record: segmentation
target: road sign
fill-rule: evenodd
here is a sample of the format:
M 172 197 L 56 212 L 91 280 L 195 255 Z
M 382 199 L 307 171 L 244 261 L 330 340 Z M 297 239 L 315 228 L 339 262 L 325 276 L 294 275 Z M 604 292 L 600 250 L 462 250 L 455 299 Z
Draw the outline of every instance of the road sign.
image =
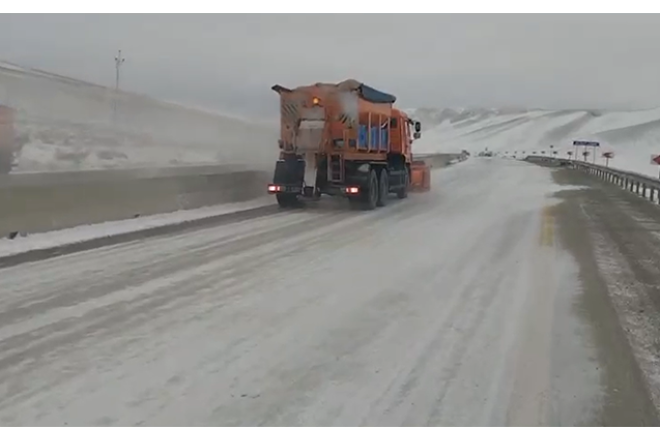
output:
M 577 157 L 577 152 L 578 146 L 584 146 L 585 148 L 585 152 L 587 147 L 593 147 L 594 151 L 594 157 L 593 155 L 594 162 L 594 164 L 596 160 L 596 156 L 595 152 L 597 147 L 600 147 L 600 143 L 597 141 L 573 140 L 573 145 L 575 148 L 575 153 Z M 587 155 L 583 153 L 586 162 Z
M 600 145 L 600 143 L 596 141 L 586 141 L 574 140 L 573 142 L 573 146 L 582 146 L 599 147 Z
M 660 155 L 652 154 L 651 157 L 651 164 L 656 165 L 660 165 Z M 659 177 L 660 179 L 660 176 Z

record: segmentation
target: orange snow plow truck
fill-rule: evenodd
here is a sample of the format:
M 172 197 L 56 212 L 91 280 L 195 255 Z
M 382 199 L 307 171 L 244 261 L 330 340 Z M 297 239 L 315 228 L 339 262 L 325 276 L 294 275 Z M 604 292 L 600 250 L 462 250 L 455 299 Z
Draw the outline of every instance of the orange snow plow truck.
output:
M 355 80 L 348 80 L 335 84 L 318 83 L 291 89 L 276 85 L 271 88 L 280 95 L 281 131 L 279 143 L 280 155 L 276 164 L 273 181 L 268 187 L 268 193 L 275 194 L 280 207 L 297 207 L 303 199 L 318 199 L 323 195 L 346 197 L 354 207 L 370 210 L 386 205 L 390 193 L 395 193 L 400 199 L 406 198 L 409 191 L 425 191 L 429 189 L 429 167 L 422 161 L 413 161 L 412 142 L 421 137 L 421 123 L 410 119 L 405 113 L 393 107 L 396 97 L 377 90 Z

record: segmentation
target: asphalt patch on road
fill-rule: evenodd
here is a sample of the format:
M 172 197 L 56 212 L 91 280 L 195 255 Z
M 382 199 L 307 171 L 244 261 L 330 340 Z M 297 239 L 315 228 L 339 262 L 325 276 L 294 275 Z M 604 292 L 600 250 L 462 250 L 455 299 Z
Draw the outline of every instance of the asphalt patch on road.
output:
M 570 251 L 578 262 L 583 294 L 575 306 L 577 314 L 591 324 L 595 344 L 602 369 L 601 380 L 605 395 L 600 415 L 590 424 L 596 426 L 659 426 L 660 421 L 652 396 L 653 390 L 638 361 L 631 343 L 635 333 L 622 318 L 619 296 L 619 291 L 613 288 L 610 277 L 603 273 L 602 257 L 597 255 L 595 237 L 603 239 L 614 249 L 620 250 L 619 254 L 632 269 L 635 280 L 616 280 L 621 283 L 653 291 L 638 294 L 654 298 L 653 311 L 645 311 L 660 318 L 660 272 L 648 271 L 649 266 L 638 262 L 655 262 L 656 267 L 660 268 L 660 253 L 650 245 L 658 241 L 645 225 L 656 222 L 660 226 L 660 207 L 599 178 L 577 170 L 562 168 L 552 172 L 554 180 L 560 185 L 581 186 L 586 188 L 581 189 L 560 191 L 556 195 L 562 202 L 554 208 L 558 226 L 558 236 L 564 248 Z M 645 217 L 635 216 L 635 212 L 643 213 Z M 656 337 L 660 335 L 660 329 L 655 329 Z

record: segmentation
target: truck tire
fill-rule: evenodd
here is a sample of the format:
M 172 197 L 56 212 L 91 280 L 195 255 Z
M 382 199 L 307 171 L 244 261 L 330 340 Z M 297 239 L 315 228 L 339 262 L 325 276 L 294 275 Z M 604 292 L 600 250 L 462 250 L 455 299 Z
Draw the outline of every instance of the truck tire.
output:
M 368 210 L 373 210 L 377 207 L 379 196 L 379 188 L 377 176 L 376 171 L 372 168 L 369 174 L 368 183 L 365 194 L 363 196 L 362 205 L 363 209 Z
M 404 183 L 403 187 L 399 188 L 396 193 L 398 198 L 400 199 L 404 199 L 408 197 L 409 177 L 409 173 L 407 168 L 405 168 L 404 171 Z
M 296 194 L 277 193 L 276 197 L 278 204 L 281 208 L 294 208 L 298 206 L 299 202 Z
M 389 177 L 388 173 L 386 169 L 382 169 L 380 173 L 379 182 L 377 206 L 382 207 L 387 205 L 388 198 L 389 194 Z

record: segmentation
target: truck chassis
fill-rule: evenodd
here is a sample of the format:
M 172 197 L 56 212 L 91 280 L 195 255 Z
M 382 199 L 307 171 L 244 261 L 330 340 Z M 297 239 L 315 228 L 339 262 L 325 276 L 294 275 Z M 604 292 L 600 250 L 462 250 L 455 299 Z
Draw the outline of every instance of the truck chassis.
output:
M 407 198 L 410 181 L 410 167 L 401 155 L 389 155 L 385 161 L 346 160 L 339 155 L 328 155 L 320 154 L 316 155 L 317 169 L 316 181 L 313 186 L 304 182 L 305 161 L 302 156 L 294 154 L 285 154 L 276 164 L 273 182 L 268 189 L 269 193 L 275 194 L 279 205 L 284 208 L 292 208 L 304 205 L 304 200 L 318 200 L 323 195 L 346 197 L 353 208 L 370 210 L 387 205 L 389 193 L 394 193 L 400 199 Z

